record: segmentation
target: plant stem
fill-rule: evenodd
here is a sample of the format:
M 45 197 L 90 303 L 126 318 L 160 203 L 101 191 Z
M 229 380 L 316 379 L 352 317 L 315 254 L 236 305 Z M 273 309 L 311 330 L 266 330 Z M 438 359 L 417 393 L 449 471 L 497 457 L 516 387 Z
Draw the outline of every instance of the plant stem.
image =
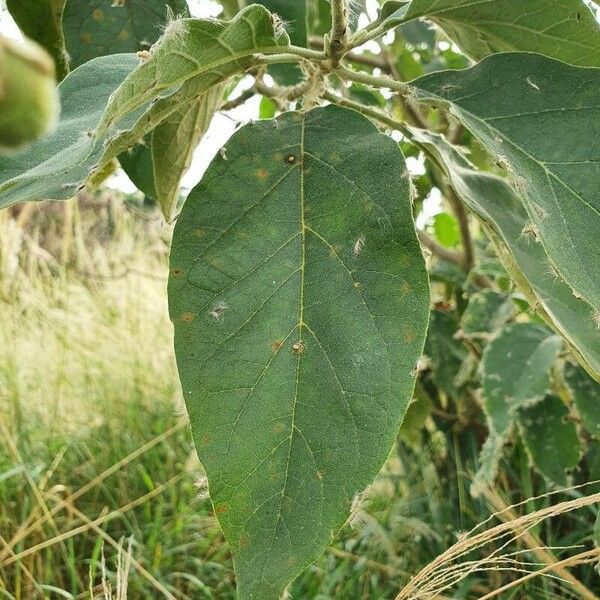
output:
M 388 63 L 376 55 L 360 54 L 350 52 L 345 55 L 345 57 L 348 61 L 374 68 L 378 68 L 387 73 L 391 73 Z M 311 35 L 309 39 L 309 44 L 316 49 L 321 50 L 325 48 L 325 41 L 323 37 Z
M 464 269 L 468 272 L 474 267 L 474 251 L 469 227 L 468 216 L 465 210 L 464 205 L 451 186 L 446 186 L 445 192 L 445 196 L 449 203 L 458 221 L 461 235 L 464 255 Z
M 336 74 L 343 79 L 360 83 L 373 87 L 380 88 L 387 88 L 404 95 L 408 95 L 411 90 L 411 86 L 403 82 L 401 82 L 386 76 L 376 76 L 358 71 L 353 71 L 341 65 L 335 69 Z
M 348 7 L 348 0 L 331 0 L 331 8 L 332 24 L 330 34 L 326 41 L 325 48 L 327 55 L 331 58 L 333 66 L 337 65 L 347 49 L 348 35 L 348 21 L 347 17 Z

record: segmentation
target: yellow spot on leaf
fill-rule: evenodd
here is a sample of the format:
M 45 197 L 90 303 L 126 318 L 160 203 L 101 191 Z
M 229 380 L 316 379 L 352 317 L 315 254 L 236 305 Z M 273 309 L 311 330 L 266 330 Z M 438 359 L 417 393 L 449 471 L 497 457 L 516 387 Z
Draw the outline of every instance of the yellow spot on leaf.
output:
M 269 172 L 266 170 L 261 168 L 256 171 L 256 175 L 259 180 L 264 181 L 269 177 Z
M 96 8 L 92 13 L 92 17 L 95 21 L 99 21 L 103 19 L 104 14 L 102 10 L 98 8 Z

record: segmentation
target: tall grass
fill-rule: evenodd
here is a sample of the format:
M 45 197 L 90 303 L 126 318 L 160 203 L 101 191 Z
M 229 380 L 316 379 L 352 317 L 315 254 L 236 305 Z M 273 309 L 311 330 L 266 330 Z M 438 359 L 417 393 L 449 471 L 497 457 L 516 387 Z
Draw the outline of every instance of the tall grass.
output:
M 76 202 L 36 205 L 22 213 L 0 212 L 0 597 L 21 600 L 52 598 L 155 599 L 234 599 L 235 586 L 230 554 L 206 498 L 202 469 L 194 453 L 181 400 L 172 351 L 165 292 L 168 237 L 157 214 L 132 200 L 103 194 Z M 544 567 L 535 551 L 516 535 L 507 541 L 490 535 L 486 548 L 474 545 L 458 556 L 462 574 L 448 589 L 425 596 L 409 580 L 419 572 L 431 573 L 431 561 L 439 577 L 452 572 L 449 562 L 434 563 L 472 528 L 489 517 L 500 502 L 522 501 L 522 492 L 543 493 L 544 485 L 519 466 L 519 448 L 505 469 L 505 483 L 494 498 L 471 499 L 468 489 L 478 450 L 476 434 L 429 422 L 418 449 L 401 443 L 332 548 L 291 586 L 289 596 L 298 599 L 392 599 L 404 588 L 408 598 L 480 598 L 516 581 L 523 574 L 507 568 L 490 569 L 485 557 L 494 549 L 528 564 L 527 570 Z M 578 550 L 552 550 L 556 559 L 591 550 L 590 523 L 596 509 L 587 505 L 585 514 L 570 512 L 558 522 L 533 520 L 533 533 L 554 546 L 586 546 Z M 563 577 L 521 581 L 494 596 L 502 599 L 578 597 Z M 598 590 L 598 581 L 590 565 L 581 564 L 573 571 L 584 587 Z M 550 505 L 546 496 L 514 508 L 509 521 Z M 498 524 L 496 518 L 483 526 L 483 532 Z M 561 498 L 581 496 L 579 490 Z M 476 560 L 480 568 L 465 569 Z

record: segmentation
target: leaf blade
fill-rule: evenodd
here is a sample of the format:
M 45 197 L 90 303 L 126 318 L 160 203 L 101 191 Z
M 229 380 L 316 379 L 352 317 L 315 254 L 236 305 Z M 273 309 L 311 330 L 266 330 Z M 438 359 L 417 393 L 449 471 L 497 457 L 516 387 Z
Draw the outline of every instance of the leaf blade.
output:
M 553 265 L 578 296 L 584 298 L 596 309 L 600 309 L 600 291 L 596 245 L 585 241 L 600 239 L 600 156 L 594 142 L 599 134 L 600 112 L 600 69 L 576 67 L 535 54 L 508 53 L 490 56 L 472 68 L 461 71 L 446 71 L 426 76 L 412 82 L 420 100 L 443 105 L 481 140 L 486 148 L 503 163 L 512 175 L 531 220 Z M 572 95 L 573 88 L 580 90 L 577 96 Z
M 172 251 L 169 293 L 178 365 L 199 454 L 208 474 L 211 498 L 233 552 L 241 598 L 277 599 L 289 581 L 320 553 L 347 516 L 354 497 L 368 484 L 385 459 L 409 402 L 414 381 L 410 372 L 422 349 L 428 311 L 428 290 L 422 255 L 416 243 L 402 158 L 396 145 L 359 114 L 332 106 L 304 114 L 287 113 L 276 119 L 245 126 L 227 144 L 227 160 L 217 157 L 196 189 L 191 193 L 177 221 Z M 376 174 L 387 171 L 388 180 L 381 190 Z M 222 372 L 226 362 L 236 368 Z M 352 166 L 360 159 L 361 170 Z

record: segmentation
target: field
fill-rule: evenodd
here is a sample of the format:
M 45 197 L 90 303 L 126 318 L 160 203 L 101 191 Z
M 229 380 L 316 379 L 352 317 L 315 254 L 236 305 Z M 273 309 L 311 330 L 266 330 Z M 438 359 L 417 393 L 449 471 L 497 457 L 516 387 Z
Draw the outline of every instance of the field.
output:
M 232 560 L 207 498 L 202 469 L 192 446 L 175 367 L 165 294 L 168 236 L 157 211 L 133 198 L 121 198 L 106 192 L 66 203 L 30 205 L 20 211 L 0 212 L 0 597 L 19 600 L 53 598 L 153 599 L 234 599 Z M 494 531 L 478 545 L 466 533 L 495 512 L 547 491 L 542 481 L 531 475 L 522 446 L 515 446 L 498 488 L 484 498 L 472 499 L 469 487 L 478 451 L 478 431 L 461 428 L 458 416 L 439 414 L 425 425 L 418 450 L 407 440 L 399 441 L 385 468 L 364 498 L 357 499 L 355 513 L 328 551 L 293 584 L 288 592 L 293 599 L 392 599 L 425 566 L 458 541 L 464 550 L 454 562 L 436 566 L 431 594 L 406 596 L 412 598 L 545 598 L 595 598 L 600 592 L 599 577 L 585 559 L 569 573 L 560 567 L 549 568 L 552 562 L 591 549 L 590 533 L 596 509 L 588 494 L 599 491 L 592 486 L 567 492 L 526 502 L 491 519 L 476 531 Z M 537 568 L 545 568 L 548 574 L 514 586 L 516 579 Z M 444 589 L 445 578 L 459 572 L 464 575 L 451 590 Z M 553 504 L 554 510 L 531 516 Z

